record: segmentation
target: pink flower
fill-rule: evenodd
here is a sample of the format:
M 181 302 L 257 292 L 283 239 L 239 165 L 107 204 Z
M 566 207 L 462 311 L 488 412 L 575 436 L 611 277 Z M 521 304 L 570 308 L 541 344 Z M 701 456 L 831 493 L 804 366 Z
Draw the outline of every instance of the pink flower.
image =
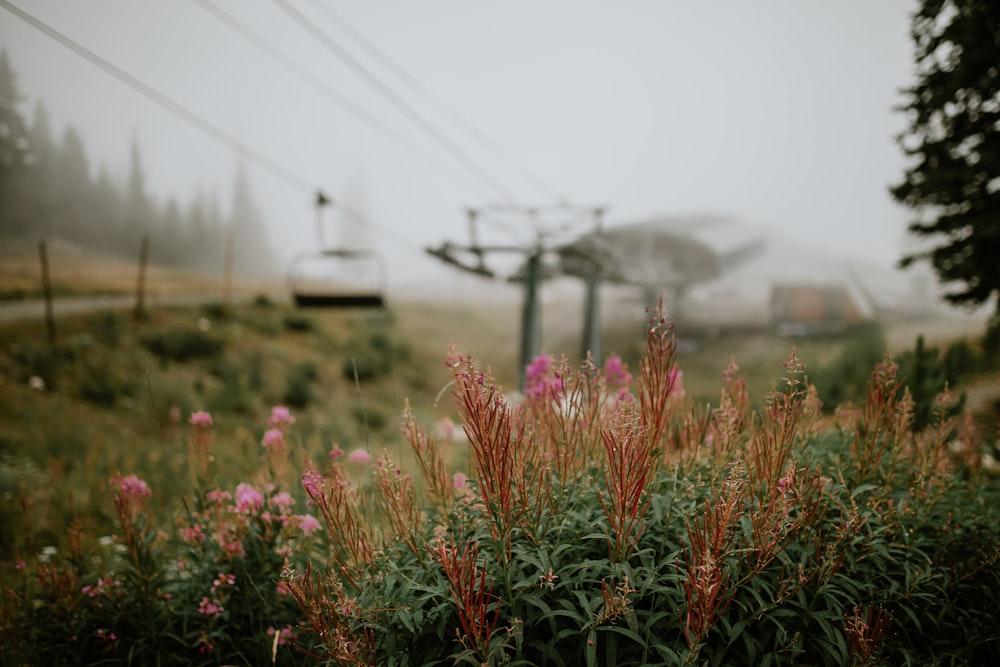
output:
M 529 398 L 538 399 L 548 396 L 558 397 L 564 389 L 563 380 L 559 371 L 553 369 L 553 359 L 551 355 L 537 355 L 526 368 L 524 377 L 525 393 Z
M 301 475 L 301 482 L 303 487 L 310 496 L 323 495 L 323 490 L 325 486 L 325 478 L 314 469 L 311 469 Z
M 290 413 L 289 409 L 284 406 L 274 406 L 272 409 L 272 413 L 267 422 L 269 426 L 290 425 L 295 423 L 296 419 Z
M 152 495 L 148 486 L 144 481 L 133 474 L 126 477 L 121 477 L 120 474 L 108 481 L 112 486 L 116 486 L 125 497 L 132 498 L 137 498 Z
M 224 610 L 224 609 L 219 600 L 213 600 L 204 595 L 199 606 L 199 613 L 208 616 L 219 616 Z
M 296 519 L 298 523 L 298 527 L 307 538 L 312 535 L 321 528 L 321 525 L 315 517 L 311 515 L 306 514 L 304 515 L 296 515 Z
M 220 505 L 227 501 L 231 500 L 232 496 L 228 492 L 217 489 L 206 494 L 206 500 L 212 501 Z
M 181 528 L 181 536 L 184 542 L 191 544 L 195 544 L 206 541 L 206 537 L 201 526 L 195 524 L 194 526 Z
M 365 449 L 357 448 L 348 455 L 348 461 L 355 463 L 366 464 L 370 463 L 372 460 L 371 456 Z
M 442 440 L 446 442 L 451 442 L 455 439 L 456 427 L 453 421 L 445 415 L 437 424 L 435 431 L 435 435 Z
M 18 560 L 16 563 L 16 570 L 23 570 L 26 566 L 25 561 L 23 560 Z
M 464 473 L 460 472 L 456 472 L 453 476 L 453 485 L 455 489 L 461 490 L 467 488 L 467 477 Z
M 344 455 L 344 451 L 337 445 L 334 445 L 329 454 L 331 459 L 336 459 L 341 457 Z
M 287 492 L 280 492 L 276 494 L 268 501 L 270 505 L 277 508 L 283 513 L 290 509 L 295 503 L 295 499 Z
M 259 491 L 251 485 L 246 483 L 242 483 L 237 486 L 235 497 L 235 511 L 242 514 L 249 514 L 258 512 L 262 507 L 264 502 L 264 498 L 260 491 Z
M 213 425 L 213 420 L 210 414 L 204 411 L 196 411 L 190 416 L 189 421 L 194 426 L 207 429 Z
M 225 536 L 222 541 L 222 547 L 224 551 L 229 558 L 238 558 L 246 555 L 245 549 L 241 541 L 234 536 Z
M 670 394 L 676 396 L 684 396 L 685 392 L 683 385 L 683 372 L 676 368 L 672 368 L 669 373 L 668 381 L 670 385 Z
M 227 585 L 231 586 L 235 585 L 235 575 L 223 573 L 220 573 L 213 581 L 213 585 L 210 590 L 214 594 L 218 589 Z
M 112 643 L 116 641 L 117 637 L 113 631 L 109 631 L 104 629 L 99 629 L 95 632 L 98 638 Z
M 266 631 L 267 635 L 273 637 L 277 632 L 278 636 L 278 645 L 285 645 L 287 641 L 295 638 L 291 626 L 287 626 L 279 631 L 273 627 L 269 626 Z
M 262 440 L 262 444 L 265 448 L 269 448 L 273 446 L 279 447 L 283 447 L 285 443 L 284 434 L 279 428 L 272 428 L 265 433 Z
M 633 376 L 629 373 L 622 360 L 619 356 L 611 356 L 606 361 L 604 367 L 604 375 L 605 381 L 617 387 L 627 387 L 633 380 Z

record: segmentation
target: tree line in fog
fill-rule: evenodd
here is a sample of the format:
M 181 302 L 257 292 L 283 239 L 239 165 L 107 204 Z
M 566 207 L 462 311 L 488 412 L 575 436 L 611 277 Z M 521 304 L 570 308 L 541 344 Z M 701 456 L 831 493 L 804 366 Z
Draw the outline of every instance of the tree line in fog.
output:
M 222 266 L 228 235 L 232 234 L 234 270 L 241 273 L 260 272 L 276 268 L 268 240 L 265 221 L 255 204 L 245 171 L 241 167 L 236 173 L 230 209 L 226 216 L 215 191 L 200 189 L 188 202 L 171 195 L 160 201 L 149 192 L 139 142 L 133 139 L 126 178 L 116 178 L 103 163 L 93 168 L 81 133 L 71 124 L 57 134 L 52 128 L 44 100 L 38 99 L 28 119 L 16 75 L 5 50 L 0 50 L 0 242 L 15 240 L 63 239 L 97 251 L 125 257 L 136 257 L 143 238 L 150 240 L 150 258 L 154 263 L 194 269 L 214 269 Z

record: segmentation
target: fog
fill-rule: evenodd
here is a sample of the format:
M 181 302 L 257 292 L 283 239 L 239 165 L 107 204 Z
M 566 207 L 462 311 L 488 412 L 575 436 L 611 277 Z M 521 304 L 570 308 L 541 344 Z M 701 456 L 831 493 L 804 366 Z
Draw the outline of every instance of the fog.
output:
M 0 37 L 25 98 L 24 113 L 44 98 L 56 133 L 70 123 L 80 128 L 91 162 L 124 176 L 133 139 L 139 142 L 152 195 L 190 197 L 198 187 L 215 191 L 227 206 L 238 164 L 245 162 L 258 205 L 269 224 L 270 240 L 285 257 L 316 246 L 312 192 L 318 189 L 363 215 L 365 224 L 336 205 L 326 213 L 327 239 L 377 248 L 388 260 L 390 286 L 454 285 L 456 273 L 423 251 L 446 240 L 469 242 L 465 209 L 499 204 L 604 206 L 607 227 L 663 215 L 724 215 L 825 257 L 849 256 L 887 270 L 905 249 L 907 212 L 892 202 L 886 188 L 901 177 L 904 160 L 893 138 L 905 125 L 895 107 L 912 77 L 908 22 L 913 0 L 770 1 L 482 2 L 451 0 L 352 2 L 202 2 L 21 0 L 13 4 L 244 145 L 243 154 L 178 117 L 0 6 Z M 515 216 L 502 224 L 482 224 L 483 243 L 534 244 L 535 228 Z

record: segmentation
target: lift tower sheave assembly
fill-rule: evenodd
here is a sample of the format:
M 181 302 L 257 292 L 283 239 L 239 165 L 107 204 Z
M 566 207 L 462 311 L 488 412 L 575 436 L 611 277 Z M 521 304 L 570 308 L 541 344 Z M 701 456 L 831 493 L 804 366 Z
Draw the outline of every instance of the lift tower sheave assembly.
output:
M 523 291 L 519 361 L 519 385 L 523 392 L 525 368 L 542 349 L 541 302 L 538 291 L 540 283 L 554 274 L 544 261 L 544 256 L 558 249 L 551 239 L 562 231 L 539 223 L 542 216 L 568 218 L 571 223 L 578 223 L 582 215 L 585 219 L 596 221 L 596 229 L 600 229 L 604 208 L 583 208 L 559 205 L 550 209 L 505 205 L 479 209 L 467 209 L 470 240 L 468 245 L 446 242 L 435 248 L 426 248 L 427 253 L 454 267 L 484 277 L 495 278 L 495 272 L 486 266 L 485 257 L 488 253 L 511 253 L 523 256 L 524 260 L 516 274 L 509 280 L 523 283 Z M 528 221 L 535 240 L 521 244 L 507 245 L 485 245 L 480 243 L 478 223 L 485 214 L 507 218 L 513 217 Z M 587 292 L 585 308 L 584 343 L 584 358 L 589 353 L 596 358 L 600 353 L 599 301 L 598 293 L 601 275 L 603 269 L 600 261 L 581 252 L 582 259 L 590 259 L 594 269 L 587 275 Z

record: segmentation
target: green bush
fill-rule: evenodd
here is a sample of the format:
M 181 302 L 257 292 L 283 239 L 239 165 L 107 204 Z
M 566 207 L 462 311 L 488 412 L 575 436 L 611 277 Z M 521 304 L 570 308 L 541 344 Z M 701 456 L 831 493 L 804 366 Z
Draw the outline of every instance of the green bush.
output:
M 88 328 L 102 345 L 108 348 L 114 348 L 118 346 L 124 333 L 125 325 L 124 319 L 120 314 L 108 311 L 104 311 L 95 315 L 88 320 Z
M 286 315 L 283 319 L 283 325 L 286 330 L 296 332 L 312 332 L 315 328 L 315 323 L 313 319 L 304 315 L 296 313 L 292 313 Z
M 286 378 L 286 385 L 283 397 L 284 402 L 292 407 L 299 408 L 305 407 L 313 400 L 312 383 L 316 380 L 318 372 L 314 362 L 302 362 L 291 367 L 288 371 Z
M 163 361 L 187 362 L 195 359 L 219 357 L 224 349 L 223 341 L 211 333 L 195 329 L 180 327 L 174 327 L 168 329 L 144 333 L 140 337 L 141 344 Z
M 886 342 L 880 325 L 876 322 L 869 322 L 858 325 L 846 334 L 846 342 L 836 361 L 820 367 L 814 371 L 810 370 L 809 379 L 814 383 L 827 411 L 831 411 L 839 405 L 849 402 L 857 402 L 863 395 L 872 367 L 884 356 L 886 349 Z
M 80 397 L 89 402 L 105 407 L 113 407 L 121 397 L 134 397 L 138 384 L 133 377 L 114 364 L 111 356 L 107 354 L 94 354 L 84 361 L 78 372 L 77 387 Z
M 342 376 L 349 381 L 367 382 L 374 380 L 393 372 L 399 365 L 409 361 L 411 354 L 409 346 L 404 343 L 396 343 L 385 331 L 378 330 L 367 333 L 355 335 L 347 346 L 346 355 L 342 364 Z
M 469 479 L 448 469 L 438 443 L 408 417 L 403 426 L 421 475 L 413 480 L 384 456 L 369 479 L 357 485 L 337 466 L 302 482 L 329 527 L 329 561 L 325 570 L 289 570 L 284 574 L 325 657 L 334 664 L 729 665 L 996 664 L 1000 657 L 996 610 L 1000 608 L 1000 496 L 995 481 L 978 473 L 979 451 L 952 452 L 947 445 L 954 421 L 913 434 L 895 365 L 887 359 L 868 372 L 867 405 L 839 431 L 825 427 L 813 390 L 803 384 L 803 367 L 793 355 L 787 364 L 786 391 L 773 391 L 760 414 L 751 412 L 743 383 L 729 376 L 720 406 L 706 415 L 671 392 L 676 345 L 659 322 L 653 321 L 638 388 L 607 382 L 596 367 L 571 371 L 552 362 L 533 364 L 522 402 L 512 402 L 471 359 L 451 356 L 455 400 L 473 458 Z

